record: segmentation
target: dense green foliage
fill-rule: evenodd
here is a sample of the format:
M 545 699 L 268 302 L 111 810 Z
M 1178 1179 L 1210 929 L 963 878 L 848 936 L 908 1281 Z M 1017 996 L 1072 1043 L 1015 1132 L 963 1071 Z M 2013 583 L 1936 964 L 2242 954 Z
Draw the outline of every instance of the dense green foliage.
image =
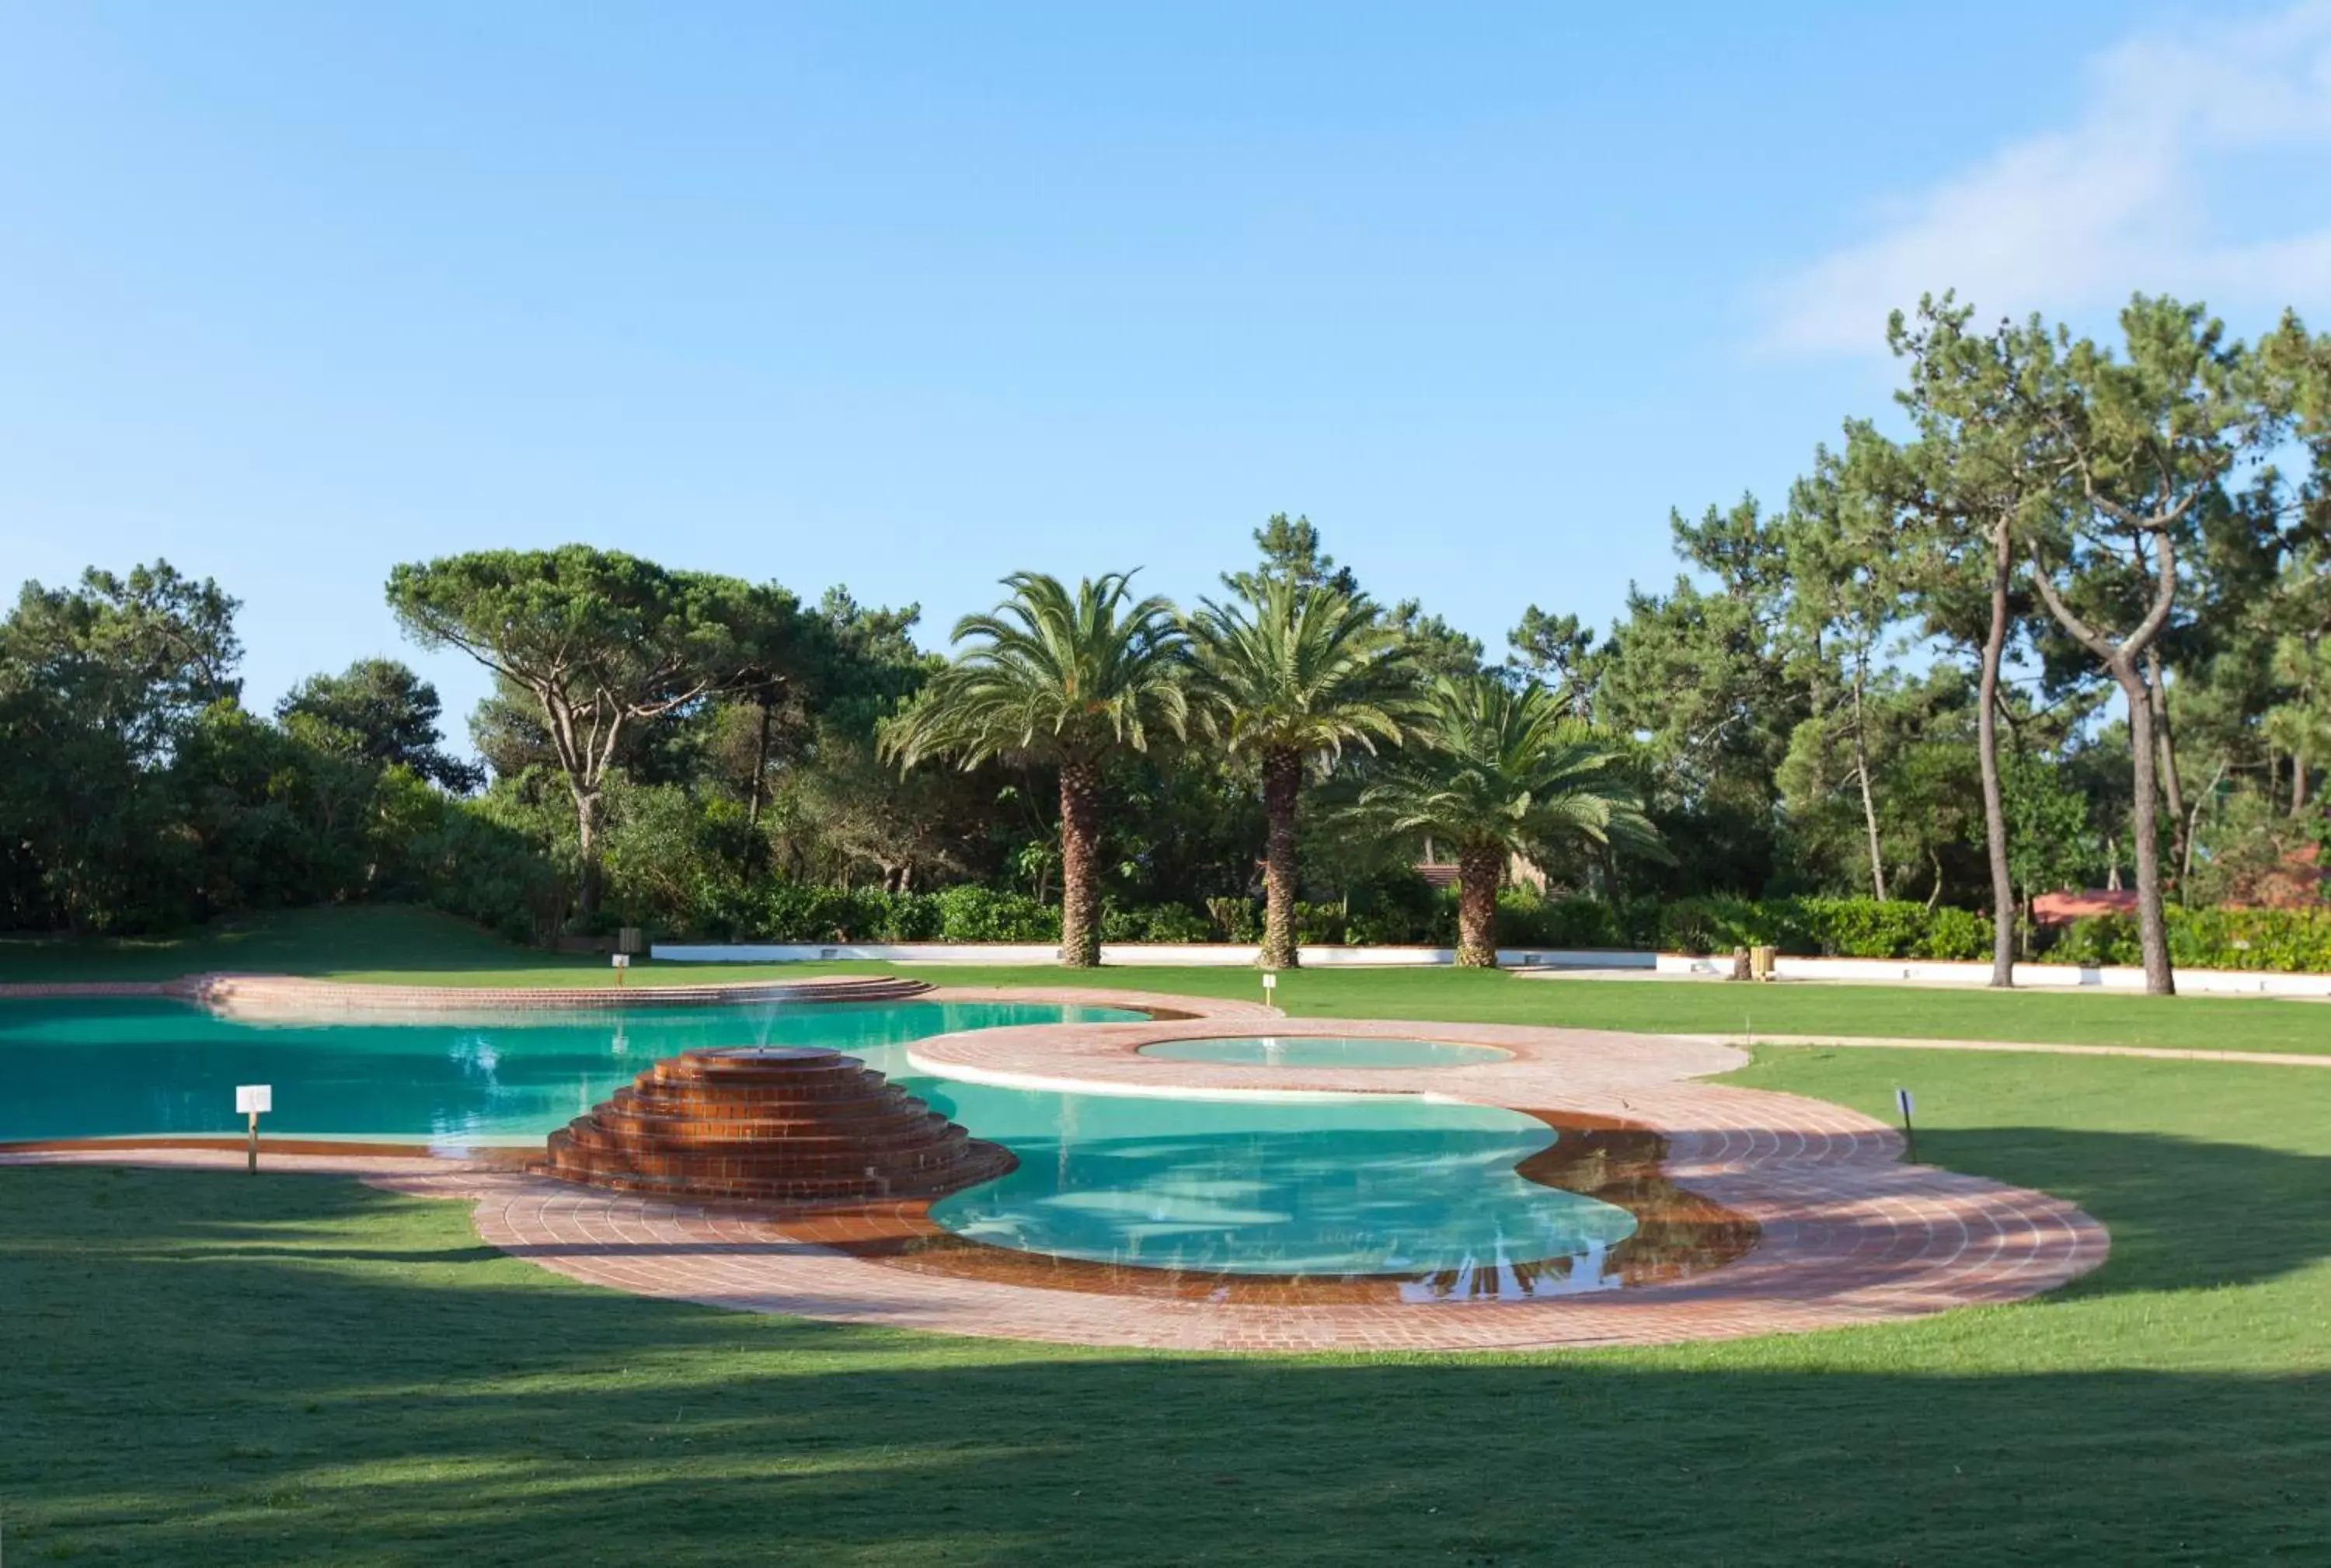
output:
M 2168 911 L 2168 942 L 2173 957 L 2179 966 L 2228 970 L 2319 973 L 2331 972 L 2331 912 L 2317 910 L 2220 910 L 2173 908 Z M 2123 916 L 2104 916 L 2075 921 L 2045 955 L 2049 962 L 2087 965 L 2129 965 L 2137 962 L 2138 940 L 2133 919 Z
M 2171 896 L 2161 942 L 2188 964 L 2318 964 L 2331 758 L 2331 344 L 2292 319 L 2243 345 L 2193 306 L 2138 299 L 2112 350 L 2036 322 L 1984 333 L 1946 297 L 1897 325 L 1906 438 L 1856 419 L 1774 508 L 1749 499 L 1671 523 L 1685 571 L 1667 591 L 1637 588 L 1607 634 L 1533 604 L 1519 616 L 1504 665 L 1412 600 L 1383 606 L 1301 518 L 1272 517 L 1226 603 L 1184 614 L 1108 575 L 1080 585 L 1020 572 L 996 613 L 966 620 L 952 663 L 914 645 L 917 610 L 863 607 L 838 588 L 812 608 L 787 591 L 586 547 L 483 552 L 396 568 L 388 598 L 423 646 L 461 648 L 498 673 L 468 729 L 482 768 L 445 743 L 435 692 L 401 663 L 374 659 L 300 682 L 266 717 L 243 708 L 233 597 L 163 563 L 24 591 L 0 629 L 0 929 L 149 933 L 245 911 L 317 902 L 421 898 L 519 938 L 646 927 L 659 936 L 1058 940 L 1081 960 L 1102 936 L 1289 942 L 1460 942 L 1465 909 L 1417 875 L 1470 859 L 1476 898 L 1468 947 L 1603 945 L 1981 957 L 1983 918 L 2003 909 L 2010 956 L 2043 953 L 2035 895 L 2123 879 Z M 2126 958 L 2129 932 L 2108 921 L 2065 934 L 2056 957 Z M 2294 910 L 2221 923 L 2217 906 Z M 1551 737 L 1526 768 L 1515 736 Z

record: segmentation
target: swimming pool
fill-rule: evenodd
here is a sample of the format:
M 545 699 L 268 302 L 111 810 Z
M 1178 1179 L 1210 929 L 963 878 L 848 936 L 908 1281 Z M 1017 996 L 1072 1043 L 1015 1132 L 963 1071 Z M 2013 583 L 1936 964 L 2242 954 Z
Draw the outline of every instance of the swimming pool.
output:
M 650 1063 L 695 1047 L 821 1044 L 853 1054 L 1019 1161 L 1013 1172 L 934 1204 L 931 1221 L 959 1237 L 1004 1249 L 1128 1267 L 1265 1276 L 1428 1275 L 1556 1259 L 1597 1259 L 1637 1229 L 1629 1210 L 1525 1178 L 1515 1167 L 1555 1144 L 1555 1129 L 1522 1112 L 1388 1094 L 1261 1100 L 1097 1096 L 960 1083 L 918 1074 L 906 1060 L 909 1043 L 942 1032 L 1017 1024 L 1127 1021 L 1141 1015 L 1105 1007 L 997 1003 L 769 1003 L 604 1013 L 484 1015 L 464 1020 L 248 1022 L 173 1003 L 145 1000 L 0 1003 L 0 1140 L 236 1133 L 232 1088 L 240 1082 L 274 1085 L 270 1136 L 374 1137 L 457 1148 L 534 1142 L 602 1101 Z
M 240 1083 L 272 1084 L 275 1107 L 265 1127 L 271 1136 L 377 1137 L 449 1148 L 535 1142 L 604 1099 L 652 1062 L 696 1047 L 823 1044 L 862 1057 L 880 1070 L 903 1073 L 905 1044 L 942 1032 L 1014 1024 L 1133 1020 L 1142 1015 L 1122 1009 L 994 1003 L 775 1003 L 643 1009 L 634 1012 L 524 1012 L 392 1022 L 358 1015 L 290 1022 L 253 1022 L 161 999 L 0 1003 L 0 1140 L 240 1133 L 232 1090 Z

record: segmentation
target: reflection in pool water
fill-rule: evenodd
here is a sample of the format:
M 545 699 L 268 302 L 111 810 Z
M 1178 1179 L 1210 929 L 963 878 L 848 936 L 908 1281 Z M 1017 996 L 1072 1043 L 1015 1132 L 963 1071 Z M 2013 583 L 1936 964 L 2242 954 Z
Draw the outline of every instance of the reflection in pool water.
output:
M 1358 1036 L 1257 1035 L 1165 1041 L 1140 1048 L 1139 1054 L 1160 1059 L 1270 1067 L 1378 1069 L 1417 1068 L 1477 1064 L 1510 1060 L 1511 1053 L 1494 1047 L 1422 1040 Z

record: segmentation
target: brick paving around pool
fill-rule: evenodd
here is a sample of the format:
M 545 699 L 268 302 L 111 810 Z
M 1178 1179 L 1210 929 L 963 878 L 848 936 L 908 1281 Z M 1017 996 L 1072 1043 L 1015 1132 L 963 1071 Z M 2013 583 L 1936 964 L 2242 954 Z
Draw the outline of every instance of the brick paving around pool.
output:
M 1553 1296 L 1490 1291 L 1489 1298 L 1270 1300 L 1228 1290 L 1207 1295 L 1050 1288 L 1028 1269 L 993 1277 L 914 1267 L 852 1246 L 865 1227 L 863 1212 L 723 1208 L 580 1188 L 492 1162 L 271 1151 L 267 1169 L 343 1172 L 390 1191 L 471 1202 L 480 1238 L 506 1252 L 576 1278 L 616 1289 L 728 1308 L 947 1333 L 1083 1345 L 1213 1351 L 1503 1350 L 1674 1343 L 1898 1320 L 1962 1306 L 2011 1302 L 2055 1288 L 2099 1266 L 2109 1249 L 2104 1227 L 2075 1207 L 2046 1194 L 1903 1162 L 1900 1135 L 1859 1112 L 1800 1097 L 1694 1081 L 1745 1064 L 1746 1053 L 1715 1040 L 1522 1027 L 1349 1020 L 1284 1020 L 1261 1005 L 1110 990 L 920 989 L 928 1001 L 1001 1000 L 1127 1006 L 1164 1015 L 1138 1022 L 1027 1025 L 955 1033 L 916 1042 L 909 1054 L 919 1068 L 961 1079 L 1089 1093 L 1416 1092 L 1542 1115 L 1651 1128 L 1666 1140 L 1666 1180 L 1756 1227 L 1755 1242 L 1736 1262 L 1677 1279 L 1608 1289 L 1577 1279 Z M 1162 1040 L 1251 1033 L 1423 1039 L 1498 1046 L 1512 1054 L 1498 1062 L 1424 1069 L 1288 1069 L 1140 1057 L 1138 1047 Z M 115 1147 L 0 1155 L 3 1163 L 99 1161 L 234 1169 L 242 1157 L 224 1149 Z

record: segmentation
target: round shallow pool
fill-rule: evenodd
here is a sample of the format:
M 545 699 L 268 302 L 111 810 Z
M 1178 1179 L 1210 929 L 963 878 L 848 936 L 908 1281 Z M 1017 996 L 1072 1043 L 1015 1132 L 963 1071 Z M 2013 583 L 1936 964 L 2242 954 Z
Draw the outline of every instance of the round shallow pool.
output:
M 921 1089 L 956 1120 L 1011 1149 L 1020 1163 L 1010 1174 L 935 1203 L 929 1217 L 945 1231 L 998 1247 L 1100 1263 L 1233 1274 L 1336 1276 L 1441 1273 L 1600 1254 L 1635 1231 L 1635 1217 L 1622 1208 L 1529 1180 L 1517 1167 L 1555 1145 L 1556 1129 L 1522 1112 L 1394 1095 L 1318 1095 L 1287 1100 L 1053 1095 L 937 1081 Z
M 1163 1059 L 1268 1067 L 1391 1069 L 1470 1065 L 1510 1059 L 1511 1053 L 1494 1047 L 1421 1040 L 1350 1036 L 1254 1036 L 1177 1040 L 1141 1047 L 1138 1054 Z

